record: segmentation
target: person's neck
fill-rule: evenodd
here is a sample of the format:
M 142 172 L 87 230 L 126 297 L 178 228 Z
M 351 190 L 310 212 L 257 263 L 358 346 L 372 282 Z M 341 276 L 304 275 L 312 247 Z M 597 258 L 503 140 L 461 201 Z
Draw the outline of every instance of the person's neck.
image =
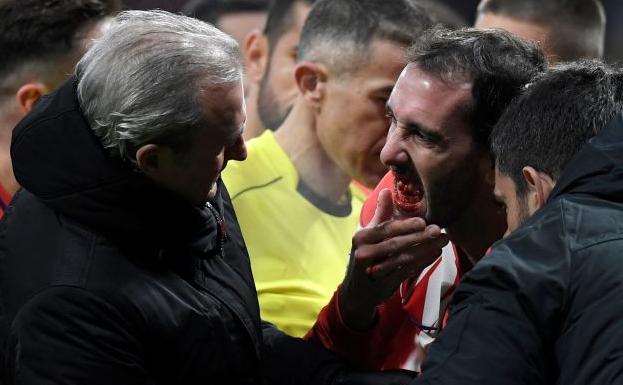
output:
M 474 264 L 484 256 L 487 251 L 495 241 L 501 239 L 506 229 L 506 219 L 504 213 L 500 211 L 492 199 L 487 199 L 484 196 L 476 201 L 469 207 L 461 218 L 446 229 L 450 239 L 467 257 Z
M 347 193 L 351 178 L 334 163 L 326 153 L 316 135 L 316 123 L 314 113 L 307 108 L 299 97 L 288 116 L 282 125 L 275 133 L 275 139 L 284 150 L 294 165 L 302 182 L 315 193 L 331 202 L 338 203 Z

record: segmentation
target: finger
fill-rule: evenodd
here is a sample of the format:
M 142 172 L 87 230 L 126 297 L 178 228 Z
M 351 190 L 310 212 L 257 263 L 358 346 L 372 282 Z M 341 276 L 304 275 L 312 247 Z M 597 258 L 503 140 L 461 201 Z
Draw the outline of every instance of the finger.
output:
M 379 243 L 384 240 L 392 238 L 397 236 L 421 232 L 426 228 L 425 221 L 421 218 L 414 217 L 409 219 L 393 220 L 383 222 L 373 227 L 367 227 L 359 230 L 353 237 L 353 247 L 358 248 L 364 245 Z
M 354 254 L 354 261 L 357 266 L 368 266 L 372 264 L 377 264 L 387 259 L 392 259 L 392 257 L 402 253 L 407 252 L 417 255 L 421 253 L 420 249 L 428 244 L 432 244 L 436 246 L 444 239 L 445 235 L 441 233 L 438 226 L 432 225 L 420 231 L 408 232 L 404 234 L 393 236 L 376 243 L 370 243 L 364 244 L 356 248 Z M 443 241 L 444 245 L 448 241 Z
M 389 189 L 383 188 L 379 193 L 377 200 L 377 204 L 376 208 L 375 213 L 372 219 L 369 223 L 367 227 L 372 227 L 389 220 L 392 218 L 393 210 L 393 202 L 391 193 Z
M 405 252 L 395 257 L 370 266 L 368 268 L 368 273 L 371 278 L 376 279 L 384 279 L 390 277 L 398 282 L 400 282 L 412 276 L 418 276 L 427 267 L 436 261 L 442 253 L 442 246 L 437 242 L 432 242 L 425 245 L 418 245 L 418 253 L 416 254 Z

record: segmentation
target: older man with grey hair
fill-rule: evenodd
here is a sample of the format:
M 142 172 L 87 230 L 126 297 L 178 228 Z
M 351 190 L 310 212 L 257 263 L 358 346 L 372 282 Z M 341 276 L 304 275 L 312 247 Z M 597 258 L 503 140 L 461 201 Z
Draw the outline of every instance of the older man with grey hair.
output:
M 287 337 L 270 325 L 261 322 L 246 249 L 229 198 L 218 176 L 229 159 L 244 160 L 247 151 L 241 135 L 245 119 L 239 52 L 234 40 L 206 23 L 169 13 L 132 11 L 118 15 L 103 38 L 90 49 L 77 66 L 74 76 L 52 95 L 44 97 L 15 129 L 12 146 L 15 174 L 23 189 L 17 194 L 0 225 L 0 326 L 0 343 L 6 363 L 0 371 L 8 384 L 27 384 L 222 384 L 394 384 L 411 377 L 400 374 L 351 373 L 334 355 L 301 340 Z

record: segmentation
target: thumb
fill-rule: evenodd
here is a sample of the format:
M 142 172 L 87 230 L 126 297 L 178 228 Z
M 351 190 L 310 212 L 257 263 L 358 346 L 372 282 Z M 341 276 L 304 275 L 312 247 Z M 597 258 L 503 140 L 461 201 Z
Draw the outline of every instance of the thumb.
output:
M 393 214 L 393 204 L 392 195 L 389 189 L 385 188 L 379 192 L 377 200 L 377 204 L 375 213 L 368 225 L 368 227 L 375 226 L 383 222 L 387 221 L 391 219 Z

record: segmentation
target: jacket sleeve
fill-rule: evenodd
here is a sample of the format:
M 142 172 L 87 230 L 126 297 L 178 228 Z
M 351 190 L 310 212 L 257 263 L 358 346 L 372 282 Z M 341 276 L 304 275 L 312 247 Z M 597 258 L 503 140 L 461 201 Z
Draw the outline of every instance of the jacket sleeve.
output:
M 11 328 L 8 346 L 9 358 L 10 378 L 8 382 L 21 385 L 48 384 L 153 384 L 141 358 L 139 344 L 136 338 L 136 334 L 117 311 L 105 301 L 82 289 L 69 287 L 55 287 L 38 294 L 25 305 L 16 316 Z
M 373 371 L 360 370 L 352 367 L 332 353 L 315 344 L 284 334 L 272 325 L 264 322 L 263 326 L 265 347 L 265 367 L 267 374 L 266 383 L 274 385 L 302 385 L 306 384 L 313 385 L 407 385 L 417 373 L 403 370 Z
M 333 296 L 328 305 L 323 308 L 318 317 L 316 322 L 304 338 L 339 354 L 355 365 L 368 369 L 375 370 L 381 369 L 391 347 L 392 337 L 403 321 L 405 313 L 401 308 L 401 302 L 397 293 L 377 308 L 377 318 L 374 326 L 366 331 L 357 331 L 350 328 L 344 323 L 340 310 L 339 297 L 340 286 Z
M 563 285 L 557 278 L 558 266 L 545 267 L 534 258 L 519 262 L 508 248 L 502 247 L 482 259 L 470 273 L 465 276 L 453 298 L 448 323 L 436 341 L 431 346 L 428 356 L 422 368 L 422 374 L 414 384 L 475 384 L 482 385 L 503 383 L 507 385 L 522 384 L 547 384 L 556 382 L 555 378 L 546 378 L 548 366 L 554 363 L 551 340 L 556 338 L 553 324 L 562 301 Z

